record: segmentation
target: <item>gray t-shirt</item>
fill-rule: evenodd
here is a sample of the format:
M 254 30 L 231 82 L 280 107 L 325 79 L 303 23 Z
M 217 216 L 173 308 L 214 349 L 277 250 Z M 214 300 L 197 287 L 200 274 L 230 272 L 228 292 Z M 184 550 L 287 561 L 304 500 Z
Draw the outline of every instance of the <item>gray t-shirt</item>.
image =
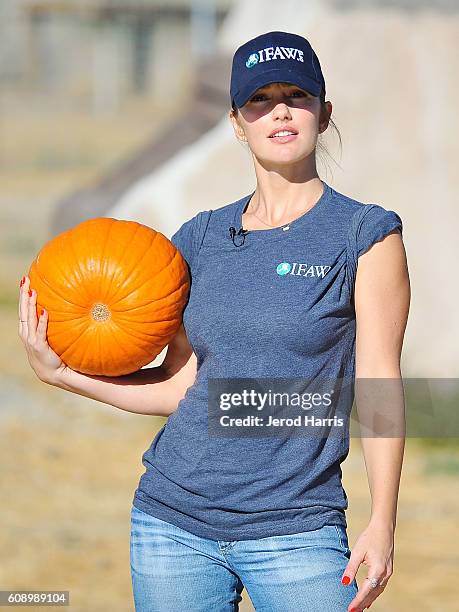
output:
M 208 378 L 257 377 L 355 379 L 355 313 L 353 293 L 358 258 L 374 243 L 396 228 L 402 233 L 402 221 L 398 214 L 377 204 L 364 204 L 341 194 L 324 182 L 324 193 L 310 210 L 283 228 L 250 231 L 244 236 L 230 236 L 230 225 L 239 230 L 242 216 L 254 192 L 218 209 L 200 212 L 181 226 L 171 239 L 186 259 L 191 272 L 191 292 L 182 317 L 186 333 L 197 358 L 197 377 L 143 456 L 144 473 L 135 492 L 133 504 L 141 510 L 199 536 L 217 540 L 241 540 L 288 534 L 317 529 L 326 524 L 339 524 L 346 527 L 347 496 L 341 482 L 341 464 L 349 453 L 349 431 L 345 427 L 342 436 L 316 437 L 211 437 L 208 430 Z M 350 415 L 353 398 L 352 393 L 344 414 Z

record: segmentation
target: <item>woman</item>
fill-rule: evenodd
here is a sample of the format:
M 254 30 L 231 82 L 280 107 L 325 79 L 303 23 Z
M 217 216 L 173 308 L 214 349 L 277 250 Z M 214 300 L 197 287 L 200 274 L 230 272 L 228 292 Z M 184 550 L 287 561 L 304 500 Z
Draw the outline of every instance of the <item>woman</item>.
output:
M 290 427 L 268 427 L 280 413 L 245 401 L 263 378 L 276 389 L 280 379 L 299 381 L 325 377 L 333 382 L 367 378 L 400 379 L 400 356 L 409 307 L 409 283 L 399 215 L 378 205 L 365 205 L 336 191 L 318 177 L 315 158 L 317 138 L 328 127 L 332 106 L 325 99 L 325 83 L 318 59 L 306 38 L 278 30 L 260 35 L 238 48 L 233 58 L 230 90 L 232 107 L 230 118 L 237 138 L 250 147 L 257 181 L 256 189 L 236 202 L 196 214 L 171 237 L 189 264 L 192 282 L 181 329 L 170 344 L 163 365 L 118 378 L 86 376 L 67 368 L 46 342 L 47 312 L 35 319 L 36 296 L 25 276 L 21 285 L 19 330 L 32 367 L 42 381 L 132 412 L 170 416 L 142 458 L 146 470 L 134 495 L 131 519 L 131 569 L 136 611 L 236 611 L 245 586 L 256 610 L 348 612 L 367 608 L 383 591 L 392 572 L 397 500 L 404 438 L 362 439 L 372 498 L 371 520 L 350 551 L 346 528 L 347 497 L 342 486 L 340 465 L 349 452 L 349 415 L 353 398 L 338 386 L 332 419 L 319 403 L 313 407 L 314 416 L 301 422 L 299 435 L 292 436 Z M 355 576 L 361 562 L 369 566 L 367 578 L 359 588 Z M 245 430 L 236 416 L 245 414 L 253 419 Z M 312 411 L 310 404 L 296 407 L 296 415 Z M 215 404 L 227 387 L 226 406 Z

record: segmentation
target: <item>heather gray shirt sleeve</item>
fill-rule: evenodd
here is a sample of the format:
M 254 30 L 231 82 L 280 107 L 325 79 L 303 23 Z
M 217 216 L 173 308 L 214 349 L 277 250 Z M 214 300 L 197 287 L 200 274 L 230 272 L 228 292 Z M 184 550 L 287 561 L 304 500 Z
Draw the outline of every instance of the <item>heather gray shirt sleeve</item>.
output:
M 392 231 L 397 229 L 403 236 L 403 226 L 401 218 L 395 211 L 387 210 L 381 206 L 376 204 L 371 204 L 360 207 L 353 215 L 349 227 L 347 241 L 347 258 L 349 289 L 353 296 L 357 270 L 358 258 L 368 250 L 374 243 L 379 241 Z
M 211 211 L 202 211 L 182 224 L 180 228 L 175 232 L 171 238 L 171 242 L 177 247 L 189 265 L 190 269 L 193 269 L 196 254 L 198 253 L 210 217 Z

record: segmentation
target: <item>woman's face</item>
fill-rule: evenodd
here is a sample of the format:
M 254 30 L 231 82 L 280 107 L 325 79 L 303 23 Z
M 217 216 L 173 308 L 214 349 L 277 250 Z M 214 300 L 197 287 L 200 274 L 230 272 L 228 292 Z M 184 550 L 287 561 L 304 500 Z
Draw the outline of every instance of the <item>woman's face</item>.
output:
M 230 114 L 236 136 L 243 141 L 247 141 L 253 154 L 260 160 L 277 164 L 290 164 L 295 161 L 299 161 L 310 155 L 315 149 L 319 133 L 326 129 L 331 111 L 331 102 L 326 102 L 327 113 L 321 113 L 321 107 L 320 98 L 295 85 L 284 83 L 272 83 L 258 89 L 239 110 L 237 118 Z M 287 142 L 275 137 L 270 137 L 271 132 L 281 127 L 298 133 Z

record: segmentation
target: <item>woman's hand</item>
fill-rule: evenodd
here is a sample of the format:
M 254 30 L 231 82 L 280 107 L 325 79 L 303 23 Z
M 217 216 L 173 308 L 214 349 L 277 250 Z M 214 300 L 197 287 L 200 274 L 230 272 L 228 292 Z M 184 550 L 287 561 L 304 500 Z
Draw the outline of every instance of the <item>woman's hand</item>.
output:
M 37 293 L 32 289 L 29 293 L 30 285 L 30 280 L 26 275 L 21 281 L 18 313 L 19 315 L 19 335 L 26 349 L 29 362 L 32 368 L 40 380 L 49 384 L 53 384 L 61 372 L 66 366 L 60 358 L 51 348 L 48 343 L 46 338 L 48 314 L 45 310 L 40 316 L 37 325 L 36 305 Z
M 367 577 L 359 588 L 357 594 L 348 606 L 348 612 L 360 612 L 366 608 L 370 607 L 371 603 L 382 593 L 393 571 L 394 535 L 394 528 L 387 524 L 380 521 L 372 520 L 364 531 L 360 534 L 353 547 L 350 558 L 343 576 L 348 576 L 350 580 L 346 583 L 353 582 L 361 562 L 369 567 Z M 379 586 L 373 587 L 370 581 L 375 577 Z

